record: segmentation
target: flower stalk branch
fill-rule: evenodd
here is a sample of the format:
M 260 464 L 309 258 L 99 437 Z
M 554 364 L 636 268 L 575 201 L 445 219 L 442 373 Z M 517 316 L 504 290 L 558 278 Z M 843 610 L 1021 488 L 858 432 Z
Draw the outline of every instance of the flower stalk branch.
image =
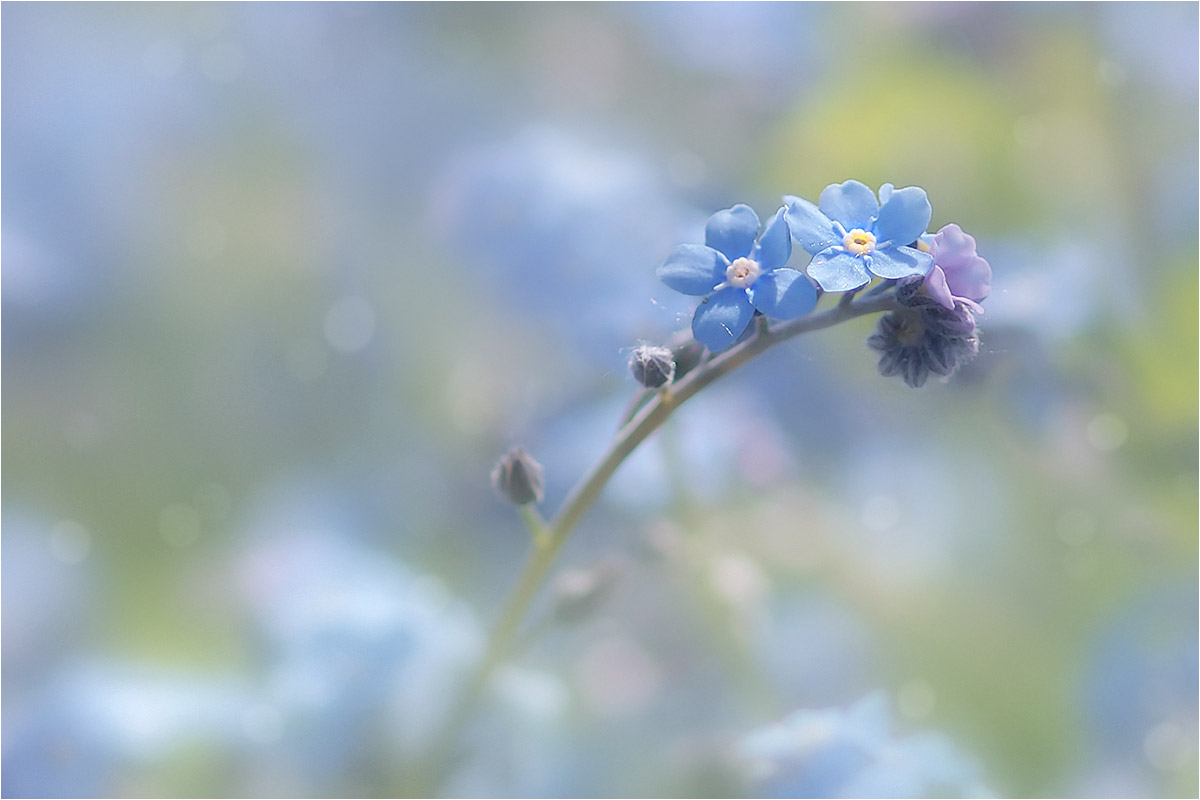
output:
M 665 387 L 644 404 L 619 431 L 599 461 L 569 493 L 556 514 L 545 527 L 533 507 L 523 507 L 522 514 L 534 538 L 535 546 L 521 576 L 493 628 L 483 656 L 425 760 L 427 783 L 422 794 L 433 795 L 453 763 L 463 730 L 470 719 L 493 672 L 508 657 L 520 633 L 521 624 L 555 560 L 580 519 L 596 501 L 621 463 L 682 404 L 711 384 L 776 345 L 801 334 L 825 328 L 864 315 L 895 309 L 895 292 L 886 292 L 840 302 L 829 309 L 770 326 L 763 317 L 752 336 L 702 362 L 676 382 Z

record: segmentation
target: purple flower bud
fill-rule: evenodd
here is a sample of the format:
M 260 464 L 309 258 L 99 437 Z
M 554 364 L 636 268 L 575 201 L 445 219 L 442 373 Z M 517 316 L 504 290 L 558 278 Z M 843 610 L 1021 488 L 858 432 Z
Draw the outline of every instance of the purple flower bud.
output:
M 519 506 L 542 501 L 543 493 L 543 467 L 521 448 L 513 448 L 503 457 L 494 469 L 491 476 L 493 485 L 498 493 L 505 499 Z

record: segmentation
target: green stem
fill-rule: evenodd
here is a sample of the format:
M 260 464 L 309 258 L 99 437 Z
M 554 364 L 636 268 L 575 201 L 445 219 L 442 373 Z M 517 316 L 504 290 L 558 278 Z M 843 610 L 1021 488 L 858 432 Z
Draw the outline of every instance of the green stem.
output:
M 533 503 L 519 506 L 519 512 L 525 524 L 531 535 L 535 549 L 543 549 L 550 543 L 550 534 L 543 519 Z
M 752 337 L 702 362 L 679 381 L 658 392 L 622 427 L 601 459 L 570 492 L 544 532 L 549 539 L 535 547 L 515 587 L 492 630 L 484 655 L 430 750 L 424 765 L 429 772 L 425 777 L 428 782 L 419 793 L 431 796 L 436 792 L 453 760 L 455 747 L 493 671 L 508 655 L 519 633 L 520 625 L 559 552 L 584 514 L 595 502 L 620 464 L 684 402 L 721 377 L 731 372 L 777 344 L 804 333 L 825 328 L 853 318 L 894 308 L 894 296 L 889 293 L 840 302 L 832 308 L 771 327 L 761 323 Z

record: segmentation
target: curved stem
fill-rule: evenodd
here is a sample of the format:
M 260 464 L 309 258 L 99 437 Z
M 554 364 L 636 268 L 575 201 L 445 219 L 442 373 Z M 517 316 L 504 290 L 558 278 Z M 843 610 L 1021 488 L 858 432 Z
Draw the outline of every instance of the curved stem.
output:
M 684 402 L 721 377 L 731 372 L 777 344 L 804 333 L 825 328 L 853 318 L 894 308 L 894 295 L 890 293 L 851 299 L 826 310 L 770 327 L 763 323 L 752 337 L 702 362 L 676 383 L 662 389 L 623 426 L 599 462 L 572 489 L 548 525 L 548 540 L 536 547 L 492 630 L 484 655 L 430 750 L 425 765 L 430 783 L 421 794 L 432 795 L 444 778 L 456 744 L 493 671 L 507 656 L 517 637 L 521 622 L 561 549 L 580 519 L 598 498 L 620 464 Z

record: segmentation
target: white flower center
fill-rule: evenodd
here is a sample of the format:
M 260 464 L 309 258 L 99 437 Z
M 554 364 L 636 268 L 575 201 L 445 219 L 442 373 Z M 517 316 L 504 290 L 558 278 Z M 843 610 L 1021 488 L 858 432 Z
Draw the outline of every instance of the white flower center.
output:
M 873 234 L 862 229 L 857 228 L 848 232 L 843 239 L 843 247 L 848 251 L 857 256 L 866 255 L 870 253 L 874 250 L 876 243 L 876 238 Z
M 755 261 L 745 257 L 735 259 L 726 270 L 726 280 L 724 285 L 739 288 L 746 288 L 754 284 L 763 271 L 759 264 Z

